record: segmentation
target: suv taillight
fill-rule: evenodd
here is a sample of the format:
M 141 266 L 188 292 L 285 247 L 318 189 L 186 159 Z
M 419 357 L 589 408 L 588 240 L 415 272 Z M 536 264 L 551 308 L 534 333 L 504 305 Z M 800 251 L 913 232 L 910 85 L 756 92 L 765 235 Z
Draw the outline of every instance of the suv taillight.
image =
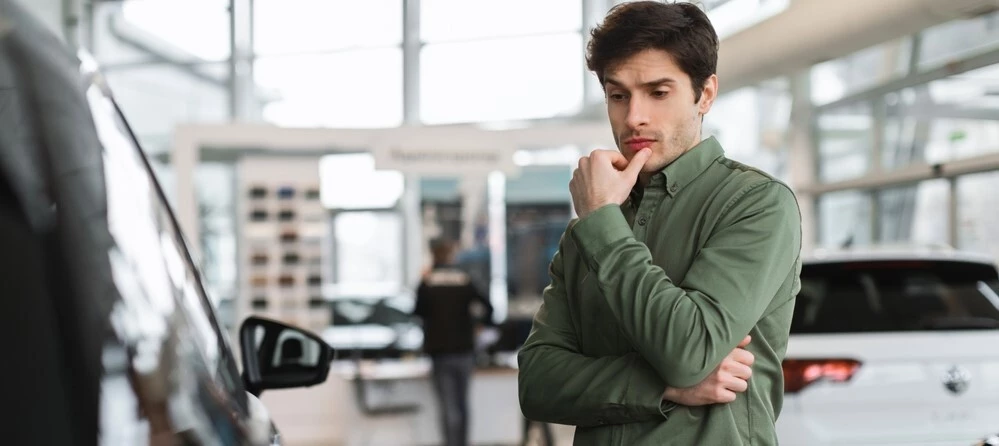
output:
M 834 382 L 847 382 L 859 370 L 861 363 L 853 359 L 835 358 L 833 359 L 787 359 L 783 361 L 782 366 L 785 384 L 785 393 L 796 393 L 808 386 L 820 380 L 826 380 Z

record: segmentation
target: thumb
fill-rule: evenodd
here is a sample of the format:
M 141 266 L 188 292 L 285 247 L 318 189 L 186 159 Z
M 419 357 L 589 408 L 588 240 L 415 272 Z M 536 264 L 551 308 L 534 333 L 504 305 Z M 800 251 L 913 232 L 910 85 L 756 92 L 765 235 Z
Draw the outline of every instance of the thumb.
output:
M 652 152 L 650 149 L 643 149 L 634 155 L 624 172 L 629 178 L 636 178 L 645 164 L 650 159 Z
M 747 346 L 751 341 L 751 336 L 749 336 L 747 335 L 740 343 L 738 346 L 738 348 L 743 348 Z

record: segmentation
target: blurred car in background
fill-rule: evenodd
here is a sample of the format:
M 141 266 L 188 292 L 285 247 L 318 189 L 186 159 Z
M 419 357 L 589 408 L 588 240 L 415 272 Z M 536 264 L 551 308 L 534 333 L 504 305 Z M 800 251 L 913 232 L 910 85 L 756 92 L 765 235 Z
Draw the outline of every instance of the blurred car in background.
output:
M 0 337 L 5 338 L 4 404 L 18 413 L 3 424 L 4 444 L 21 445 L 280 445 L 280 436 L 258 396 L 266 389 L 312 386 L 327 380 L 333 350 L 314 334 L 274 321 L 250 317 L 240 326 L 242 372 L 238 369 L 235 352 L 202 283 L 202 274 L 191 256 L 183 233 L 146 157 L 93 60 L 86 54 L 73 55 L 51 32 L 12 1 L 0 0 L 0 282 L 4 289 L 0 305 Z
M 339 294 L 328 302 L 331 313 L 331 325 L 322 331 L 321 335 L 329 345 L 336 349 L 338 359 L 396 359 L 407 354 L 414 355 L 419 353 L 423 343 L 423 332 L 418 320 L 411 314 L 415 297 L 410 293 L 356 293 Z
M 999 275 L 993 260 L 979 256 L 948 251 L 901 250 L 868 252 L 844 252 L 811 259 L 803 264 L 801 275 L 802 287 L 796 302 L 787 354 L 784 364 L 785 402 L 778 424 L 778 434 L 782 444 L 836 445 L 961 445 L 992 430 L 999 417 Z
M 994 434 L 996 435 L 991 435 L 974 444 L 973 446 L 999 446 L 999 434 Z

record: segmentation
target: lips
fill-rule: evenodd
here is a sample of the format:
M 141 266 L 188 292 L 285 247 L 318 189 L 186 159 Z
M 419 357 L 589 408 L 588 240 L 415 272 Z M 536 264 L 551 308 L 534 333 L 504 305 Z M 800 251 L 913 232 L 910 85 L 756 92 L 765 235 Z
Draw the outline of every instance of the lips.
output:
M 632 138 L 625 141 L 625 143 L 631 150 L 637 151 L 651 146 L 655 141 L 655 140 L 640 138 Z

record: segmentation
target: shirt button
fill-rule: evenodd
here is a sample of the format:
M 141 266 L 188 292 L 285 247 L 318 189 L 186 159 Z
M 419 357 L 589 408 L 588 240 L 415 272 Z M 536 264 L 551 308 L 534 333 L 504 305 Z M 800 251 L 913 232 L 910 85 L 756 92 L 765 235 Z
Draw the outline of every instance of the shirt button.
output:
M 671 191 L 669 192 L 673 192 L 675 193 L 678 189 L 678 185 L 675 183 L 671 185 L 669 190 Z
M 647 218 L 645 217 L 640 217 L 638 221 L 638 224 L 642 226 L 644 226 L 647 222 Z

